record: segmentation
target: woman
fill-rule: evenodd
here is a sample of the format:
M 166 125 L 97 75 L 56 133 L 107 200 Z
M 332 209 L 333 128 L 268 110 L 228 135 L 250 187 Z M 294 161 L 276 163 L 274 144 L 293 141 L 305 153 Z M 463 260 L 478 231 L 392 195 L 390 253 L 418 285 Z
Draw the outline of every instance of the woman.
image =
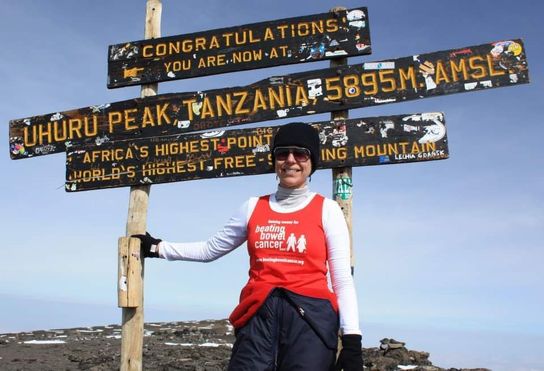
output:
M 312 126 L 301 123 L 291 123 L 280 127 L 273 140 L 272 158 L 279 185 L 275 194 L 250 198 L 218 233 L 207 241 L 192 243 L 172 243 L 153 238 L 148 234 L 135 236 L 141 239 L 145 256 L 177 260 L 210 262 L 226 254 L 247 241 L 250 264 L 249 279 L 240 296 L 240 301 L 229 318 L 235 329 L 236 337 L 228 370 L 328 370 L 334 368 L 338 370 L 362 370 L 361 335 L 358 323 L 358 311 L 356 295 L 349 264 L 349 234 L 342 211 L 336 202 L 310 191 L 307 182 L 317 167 L 319 159 L 319 134 Z M 335 366 L 338 330 L 339 326 L 342 334 L 342 349 Z M 329 289 L 327 280 L 329 269 L 333 291 Z

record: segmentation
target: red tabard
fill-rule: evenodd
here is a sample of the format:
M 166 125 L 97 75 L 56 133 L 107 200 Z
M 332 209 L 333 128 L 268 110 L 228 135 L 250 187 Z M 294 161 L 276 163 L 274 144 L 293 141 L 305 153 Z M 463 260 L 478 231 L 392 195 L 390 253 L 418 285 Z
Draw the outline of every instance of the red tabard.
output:
M 269 196 L 260 197 L 249 220 L 247 228 L 248 238 L 247 243 L 250 260 L 249 280 L 241 292 L 239 305 L 234 309 L 229 319 L 233 326 L 237 328 L 242 327 L 258 310 L 272 290 L 277 287 L 285 288 L 301 295 L 329 300 L 336 311 L 339 311 L 335 294 L 329 288 L 327 282 L 327 253 L 326 242 L 322 222 L 322 213 L 324 198 L 316 194 L 307 206 L 301 210 L 290 213 L 279 213 L 272 210 L 269 203 Z

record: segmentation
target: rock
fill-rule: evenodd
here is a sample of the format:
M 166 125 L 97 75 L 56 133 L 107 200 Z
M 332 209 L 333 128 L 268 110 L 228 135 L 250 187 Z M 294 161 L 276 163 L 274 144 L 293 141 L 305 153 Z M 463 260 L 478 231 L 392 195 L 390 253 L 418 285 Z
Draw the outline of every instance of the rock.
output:
M 0 370 L 71 370 L 76 369 L 98 371 L 120 369 L 121 328 L 118 324 L 86 328 L 62 329 L 13 334 L 0 334 Z M 221 371 L 227 369 L 234 338 L 232 326 L 225 320 L 214 321 L 154 323 L 145 324 L 143 355 L 143 369 L 151 370 Z M 441 371 L 446 369 L 435 366 L 429 361 L 429 353 L 409 350 L 404 342 L 384 337 L 378 347 L 362 349 L 365 369 L 383 371 L 394 370 Z M 450 369 L 446 371 L 468 371 L 468 369 Z M 486 369 L 473 369 L 469 371 L 490 371 Z M 33 340 L 41 342 L 25 343 Z M 61 339 L 65 343 L 58 343 Z
M 380 340 L 381 345 L 380 346 L 381 349 L 386 351 L 391 349 L 395 349 L 404 348 L 405 344 L 404 342 L 400 342 L 395 340 L 396 339 L 383 338 L 385 339 Z

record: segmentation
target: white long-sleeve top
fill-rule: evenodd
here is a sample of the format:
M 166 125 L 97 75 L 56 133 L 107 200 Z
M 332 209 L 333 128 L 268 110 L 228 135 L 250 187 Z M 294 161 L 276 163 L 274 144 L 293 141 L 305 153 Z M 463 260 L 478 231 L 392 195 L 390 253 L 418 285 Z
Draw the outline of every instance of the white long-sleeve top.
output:
M 328 263 L 332 287 L 338 299 L 340 323 L 340 327 L 343 334 L 360 334 L 357 298 L 350 268 L 350 245 L 348 229 L 342 212 L 339 206 L 335 201 L 325 198 L 323 206 L 322 219 L 328 253 Z M 205 262 L 210 262 L 232 251 L 244 243 L 247 239 L 247 228 L 248 222 L 255 208 L 258 198 L 253 196 L 243 204 L 222 229 L 206 241 L 183 243 L 178 243 L 163 241 L 159 244 L 159 256 L 168 260 L 179 260 Z M 316 194 L 305 189 L 303 193 L 294 198 L 295 202 L 283 200 L 279 201 L 274 193 L 270 197 L 270 206 L 275 212 L 284 213 L 289 213 L 297 211 L 308 205 Z

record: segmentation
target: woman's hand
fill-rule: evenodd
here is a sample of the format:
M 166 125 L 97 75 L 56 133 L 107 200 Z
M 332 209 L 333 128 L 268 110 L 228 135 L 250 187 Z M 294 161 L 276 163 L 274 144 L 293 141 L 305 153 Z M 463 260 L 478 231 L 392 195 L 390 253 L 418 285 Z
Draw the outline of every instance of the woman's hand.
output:
M 145 259 L 148 257 L 153 258 L 159 258 L 159 249 L 158 245 L 163 240 L 152 237 L 147 231 L 145 235 L 141 234 L 132 235 L 131 237 L 139 238 L 141 242 L 141 247 L 143 251 Z
M 361 335 L 353 334 L 342 335 L 342 348 L 336 364 L 335 370 L 338 371 L 342 370 L 347 371 L 363 371 L 362 348 Z

